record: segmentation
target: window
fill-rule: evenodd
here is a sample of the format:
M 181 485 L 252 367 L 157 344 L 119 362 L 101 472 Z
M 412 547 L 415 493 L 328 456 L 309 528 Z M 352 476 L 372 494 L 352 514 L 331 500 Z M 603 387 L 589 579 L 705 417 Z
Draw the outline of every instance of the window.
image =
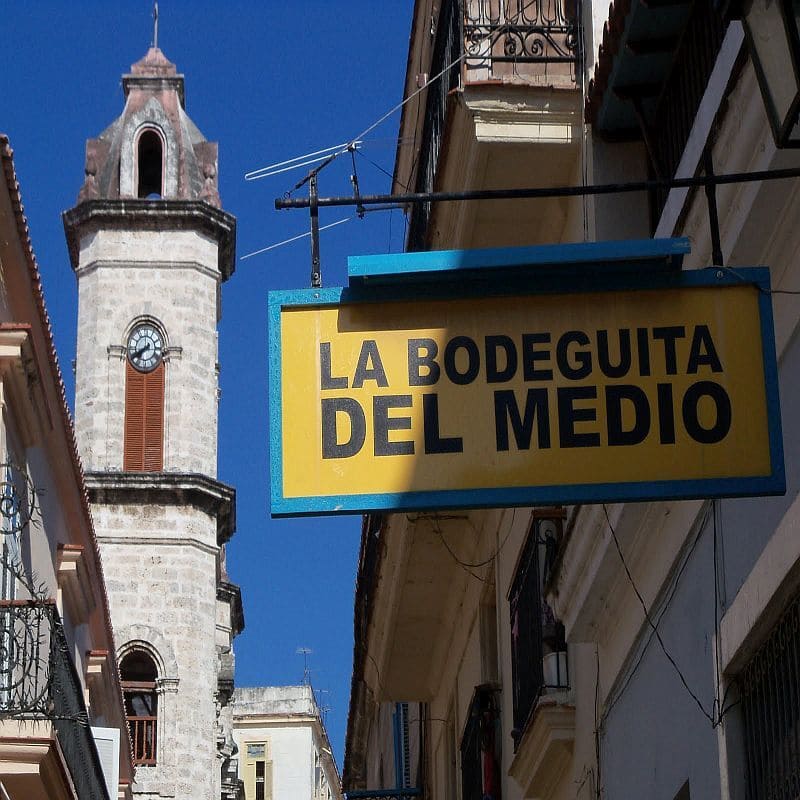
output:
M 163 165 L 162 142 L 161 137 L 153 129 L 145 129 L 139 137 L 137 147 L 137 163 L 138 171 L 137 194 L 139 198 L 161 197 L 163 193 Z
M 738 680 L 741 697 L 746 757 L 747 786 L 745 795 L 748 800 L 765 800 L 769 798 L 792 800 L 800 796 L 800 748 L 796 745 L 800 726 L 800 617 L 800 596 L 791 605 L 764 644 L 743 670 Z
M 133 751 L 134 765 L 156 765 L 157 743 L 157 699 L 156 686 L 157 670 L 152 658 L 146 653 L 138 650 L 126 654 L 120 665 L 120 673 L 126 711 Z
M 475 690 L 460 749 L 461 755 L 462 800 L 497 800 L 500 796 L 500 762 L 498 726 L 499 711 L 493 691 L 487 686 L 478 686 Z
M 164 408 L 165 368 L 163 361 L 150 372 L 141 372 L 126 360 L 125 418 L 124 431 L 124 451 L 123 468 L 127 471 L 160 471 L 163 467 Z
M 248 742 L 245 746 L 245 759 L 244 763 L 245 771 L 244 781 L 245 787 L 245 800 L 272 800 L 273 779 L 271 755 L 268 741 Z
M 560 519 L 537 517 L 535 512 L 509 594 L 511 637 L 513 725 L 512 736 L 516 747 L 521 739 L 540 694 L 546 687 L 567 688 L 565 644 L 563 626 L 556 621 L 552 611 L 542 597 L 545 567 L 550 570 L 560 534 Z

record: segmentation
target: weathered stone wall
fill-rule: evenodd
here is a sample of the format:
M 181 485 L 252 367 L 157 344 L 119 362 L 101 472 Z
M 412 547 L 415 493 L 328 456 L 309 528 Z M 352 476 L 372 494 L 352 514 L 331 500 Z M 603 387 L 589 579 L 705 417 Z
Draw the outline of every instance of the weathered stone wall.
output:
M 166 359 L 164 471 L 194 472 L 216 477 L 218 384 L 217 331 L 219 274 L 217 244 L 200 233 L 191 231 L 114 230 L 100 230 L 84 237 L 80 249 L 78 332 L 76 371 L 76 426 L 84 467 L 89 471 L 119 471 L 123 465 L 125 374 L 127 336 L 134 322 L 146 316 L 160 323 L 166 335 Z
M 219 796 L 215 691 L 217 679 L 218 659 L 215 641 L 216 613 L 216 520 L 193 507 L 145 505 L 95 505 L 93 511 L 98 532 L 117 646 L 123 653 L 131 642 L 145 642 L 158 661 L 159 720 L 157 765 L 137 767 L 135 789 L 137 796 L 152 798 L 174 797 L 178 800 L 216 800 Z

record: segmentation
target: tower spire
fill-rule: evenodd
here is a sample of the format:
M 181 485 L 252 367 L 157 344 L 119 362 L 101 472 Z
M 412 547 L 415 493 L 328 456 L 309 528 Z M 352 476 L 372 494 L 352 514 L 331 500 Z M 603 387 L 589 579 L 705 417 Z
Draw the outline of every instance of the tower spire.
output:
M 154 0 L 153 13 L 153 42 L 152 46 L 157 49 L 158 47 L 158 4 L 157 0 Z

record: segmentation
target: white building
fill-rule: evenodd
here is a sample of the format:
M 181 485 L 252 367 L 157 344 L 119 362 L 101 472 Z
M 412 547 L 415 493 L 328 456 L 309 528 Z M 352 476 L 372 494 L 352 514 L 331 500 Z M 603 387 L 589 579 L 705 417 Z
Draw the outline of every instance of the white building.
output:
M 233 719 L 233 734 L 238 752 L 238 776 L 244 786 L 244 800 L 341 800 L 340 779 L 323 721 L 311 686 L 236 688 L 230 708 Z

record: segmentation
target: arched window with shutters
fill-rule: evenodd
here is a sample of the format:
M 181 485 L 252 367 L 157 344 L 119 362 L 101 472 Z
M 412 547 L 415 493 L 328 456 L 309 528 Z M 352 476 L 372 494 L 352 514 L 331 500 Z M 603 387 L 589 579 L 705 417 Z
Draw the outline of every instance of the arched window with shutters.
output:
M 163 361 L 164 337 L 160 330 L 151 322 L 143 321 L 134 326 L 128 338 L 126 363 L 125 394 L 124 443 L 123 470 L 128 471 L 144 472 L 162 471 L 163 465 L 165 370 L 165 365 Z

